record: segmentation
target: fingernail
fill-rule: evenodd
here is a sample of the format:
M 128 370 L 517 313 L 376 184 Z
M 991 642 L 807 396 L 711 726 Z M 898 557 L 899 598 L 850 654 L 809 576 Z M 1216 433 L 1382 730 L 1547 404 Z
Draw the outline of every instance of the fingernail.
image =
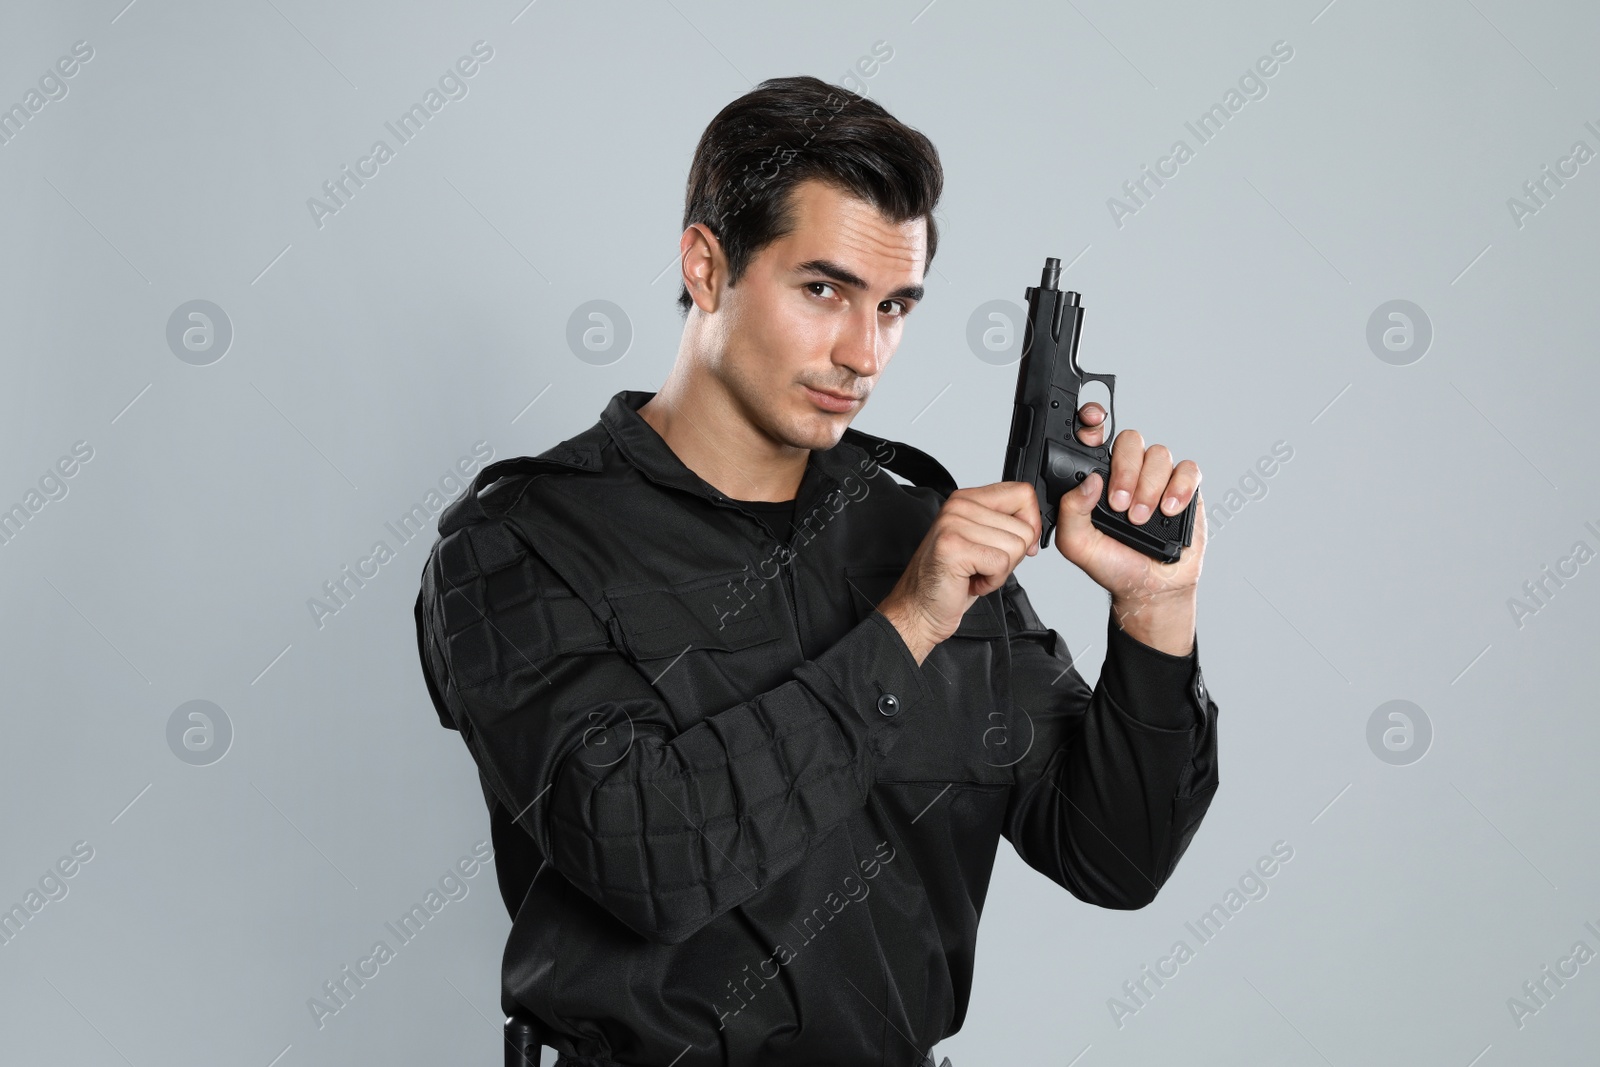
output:
M 1126 490 L 1118 490 L 1111 494 L 1110 503 L 1114 510 L 1122 510 L 1126 508 L 1131 498 L 1130 492 Z
M 1173 514 L 1177 512 L 1178 508 L 1178 499 L 1174 496 L 1170 496 L 1165 499 L 1163 506 L 1168 514 Z
M 1133 508 L 1129 513 L 1129 518 L 1133 523 L 1138 524 L 1143 522 L 1149 517 L 1151 509 L 1146 505 L 1142 503 Z

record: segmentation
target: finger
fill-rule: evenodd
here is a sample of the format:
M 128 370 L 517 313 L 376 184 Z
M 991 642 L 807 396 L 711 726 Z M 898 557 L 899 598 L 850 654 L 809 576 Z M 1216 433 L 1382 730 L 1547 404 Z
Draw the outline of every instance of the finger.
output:
M 1097 446 L 1103 443 L 1105 431 L 1104 424 L 1108 416 L 1106 409 L 1094 401 L 1086 402 L 1079 410 L 1078 419 L 1083 424 L 1077 431 L 1078 438 L 1084 445 Z
M 1037 541 L 1042 533 L 1042 522 L 1037 493 L 1030 482 L 1009 481 L 956 490 L 947 500 L 947 507 L 959 500 L 971 500 L 1001 514 L 1014 516 L 1032 528 L 1032 540 Z
M 1146 521 L 1161 502 L 1163 493 L 1172 474 L 1172 463 L 1170 450 L 1158 443 L 1146 448 L 1132 503 L 1128 511 L 1128 520 L 1137 526 Z
M 1141 435 L 1135 430 L 1130 428 L 1119 433 L 1113 443 L 1108 505 L 1114 511 L 1124 511 L 1129 507 L 1138 484 L 1138 477 L 1144 461 L 1144 443 Z
M 1166 515 L 1175 515 L 1187 507 L 1201 480 L 1201 472 L 1193 460 L 1184 460 L 1177 464 L 1166 488 L 1161 509 Z
M 958 516 L 953 516 L 946 520 L 940 543 L 940 557 L 955 575 L 968 578 L 974 585 L 968 592 L 978 595 L 984 595 L 1002 586 L 1026 552 L 1026 542 L 1008 531 Z
M 1026 538 L 1010 529 L 990 525 L 961 516 L 952 516 L 947 522 L 947 529 L 958 534 L 969 544 L 978 550 L 993 550 L 1001 553 L 1007 573 L 1023 558 L 1030 543 Z M 983 573 L 995 573 L 986 569 Z
M 1018 560 L 1024 554 L 1032 554 L 1033 547 L 1039 539 L 1040 532 L 1034 525 L 1016 515 L 988 507 L 971 499 L 956 500 L 952 498 L 948 508 L 949 514 L 955 519 L 1000 531 L 1005 535 L 1004 546 L 1008 547 L 1013 540 L 1020 546 Z M 1001 547 L 1003 542 L 996 540 L 989 542 Z M 1036 510 L 1037 504 L 1035 496 L 1034 501 Z

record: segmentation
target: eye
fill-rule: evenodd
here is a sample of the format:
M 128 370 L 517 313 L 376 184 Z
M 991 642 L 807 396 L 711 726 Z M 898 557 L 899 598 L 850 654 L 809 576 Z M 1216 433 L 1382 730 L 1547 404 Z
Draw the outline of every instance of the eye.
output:
M 808 291 L 812 290 L 816 287 L 820 287 L 824 289 L 832 290 L 833 286 L 829 283 L 820 281 L 814 281 L 805 285 Z M 816 293 L 813 295 L 822 296 L 825 294 Z
M 904 301 L 896 300 L 885 300 L 880 306 L 880 310 L 883 305 L 891 304 L 899 306 L 899 311 L 894 314 L 893 317 L 903 317 L 909 313 L 909 309 Z

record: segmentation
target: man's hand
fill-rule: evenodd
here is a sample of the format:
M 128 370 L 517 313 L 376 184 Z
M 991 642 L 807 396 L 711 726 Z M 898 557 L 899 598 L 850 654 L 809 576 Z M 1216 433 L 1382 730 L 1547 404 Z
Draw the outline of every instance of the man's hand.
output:
M 1112 595 L 1112 608 L 1126 633 L 1147 644 L 1174 655 L 1187 655 L 1192 648 L 1196 591 L 1206 539 L 1206 524 L 1203 501 L 1197 502 L 1192 545 L 1184 548 L 1177 563 L 1163 564 L 1095 529 L 1089 516 L 1101 495 L 1101 475 L 1093 474 L 1060 497 L 1055 534 L 1057 550 Z M 1139 432 L 1124 428 L 1113 442 L 1108 506 L 1115 511 L 1126 511 L 1128 520 L 1137 526 L 1148 520 L 1158 506 L 1165 515 L 1178 514 L 1197 495 L 1202 473 L 1191 459 L 1173 466 L 1170 450 L 1157 443 L 1146 448 Z M 1088 445 L 1103 444 L 1106 410 L 1092 401 L 1079 410 L 1079 440 Z
M 1001 587 L 1023 557 L 1036 554 L 1043 528 L 1035 491 L 1027 482 L 1001 482 L 951 493 L 895 587 L 877 608 L 894 624 L 918 663 L 952 634 L 976 598 Z M 1124 631 L 1141 642 L 1173 655 L 1188 655 L 1193 646 L 1197 586 L 1206 537 L 1203 501 L 1197 504 L 1193 541 L 1173 564 L 1163 564 L 1097 530 L 1089 517 L 1101 494 L 1101 475 L 1093 474 L 1060 497 L 1054 538 L 1061 554 L 1112 595 L 1112 609 Z M 1146 448 L 1139 432 L 1127 428 L 1118 434 L 1112 449 L 1110 506 L 1139 526 L 1159 507 L 1167 515 L 1180 513 L 1197 494 L 1201 475 L 1196 463 L 1187 459 L 1174 467 L 1169 450 L 1159 443 Z M 1091 446 L 1103 443 L 1106 410 L 1091 401 L 1079 410 L 1079 440 Z
M 1029 483 L 1014 481 L 956 490 L 947 498 L 895 587 L 877 608 L 894 624 L 919 664 L 959 626 L 962 617 L 978 597 L 1000 588 L 1024 556 L 1036 554 L 1043 527 L 1036 494 Z

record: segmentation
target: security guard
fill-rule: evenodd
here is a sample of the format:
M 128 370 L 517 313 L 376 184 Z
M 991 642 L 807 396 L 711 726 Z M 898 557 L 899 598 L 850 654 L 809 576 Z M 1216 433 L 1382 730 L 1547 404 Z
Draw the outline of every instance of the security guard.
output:
M 1091 689 L 1059 634 L 1042 621 L 1012 571 L 1039 548 L 1039 512 L 1031 486 L 1013 482 L 963 489 L 926 453 L 849 428 L 897 346 L 929 259 L 936 184 L 903 165 L 894 190 L 874 182 L 923 142 L 870 101 L 856 100 L 818 134 L 829 150 L 795 154 L 762 190 L 787 208 L 787 228 L 706 209 L 695 188 L 723 180 L 696 160 L 681 251 L 688 312 L 676 365 L 658 392 L 618 391 L 593 426 L 538 455 L 492 463 L 443 514 L 415 608 L 421 666 L 442 726 L 458 730 L 477 764 L 490 813 L 500 887 L 513 922 L 502 965 L 502 1009 L 535 1019 L 564 1064 L 664 1067 L 916 1064 L 964 1022 L 980 918 L 999 840 L 1080 901 L 1133 910 L 1150 903 L 1189 845 L 1218 787 L 1216 713 L 1200 675 L 1193 623 L 1205 518 L 1179 563 L 1161 565 L 1093 529 L 1099 475 L 1061 498 L 1056 548 L 1111 594 L 1104 665 Z M 1112 501 L 1134 520 L 1189 504 L 1200 472 L 1125 429 L 1113 444 Z M 760 131 L 834 87 L 803 78 L 768 81 L 719 115 L 701 143 L 760 147 Z M 1105 411 L 1090 403 L 1081 412 L 1085 442 L 1097 442 Z M 740 226 L 757 236 L 730 250 Z

